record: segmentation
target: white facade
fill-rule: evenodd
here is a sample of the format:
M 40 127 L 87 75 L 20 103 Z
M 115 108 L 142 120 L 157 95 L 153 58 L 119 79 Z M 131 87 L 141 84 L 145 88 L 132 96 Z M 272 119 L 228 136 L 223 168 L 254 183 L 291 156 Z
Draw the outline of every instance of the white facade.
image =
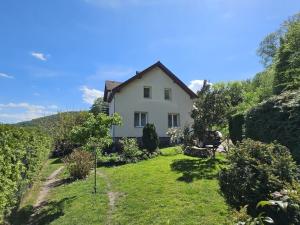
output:
M 112 137 L 141 137 L 143 128 L 135 125 L 135 112 L 147 113 L 147 122 L 155 125 L 159 137 L 168 137 L 166 133 L 170 124 L 168 125 L 168 114 L 178 115 L 178 123 L 179 127 L 190 126 L 192 122 L 192 119 L 190 115 L 193 104 L 193 100 L 189 94 L 180 86 L 176 83 L 159 67 L 154 67 L 139 78 L 133 80 L 122 88 L 120 91 L 115 93 L 109 104 L 109 114 L 117 113 L 121 115 L 123 123 L 121 126 L 114 126 L 112 129 Z M 150 87 L 150 98 L 144 98 L 144 87 Z M 165 100 L 165 89 L 170 89 L 171 100 Z

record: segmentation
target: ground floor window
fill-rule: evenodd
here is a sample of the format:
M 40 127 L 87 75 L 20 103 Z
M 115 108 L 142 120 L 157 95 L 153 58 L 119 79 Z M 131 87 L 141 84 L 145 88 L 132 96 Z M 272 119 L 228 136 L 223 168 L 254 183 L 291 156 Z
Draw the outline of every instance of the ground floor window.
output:
M 170 128 L 174 127 L 178 127 L 180 126 L 179 121 L 180 123 L 179 118 L 179 114 L 173 113 L 169 113 L 168 116 L 168 127 Z
M 134 127 L 144 127 L 146 124 L 148 120 L 148 114 L 145 112 L 135 112 L 134 115 Z

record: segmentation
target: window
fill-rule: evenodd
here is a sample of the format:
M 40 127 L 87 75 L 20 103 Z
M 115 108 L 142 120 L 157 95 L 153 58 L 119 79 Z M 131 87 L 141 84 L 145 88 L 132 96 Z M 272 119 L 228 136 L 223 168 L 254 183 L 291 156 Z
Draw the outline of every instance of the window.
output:
M 147 114 L 146 112 L 135 112 L 134 115 L 134 127 L 144 127 L 146 124 L 148 119 Z
M 174 127 L 178 127 L 180 126 L 179 121 L 179 114 L 177 114 L 171 113 L 173 114 L 168 114 L 168 127 L 170 128 Z
M 167 100 L 171 100 L 171 89 L 169 88 L 165 88 L 164 91 L 164 99 Z
M 151 87 L 147 86 L 145 86 L 144 89 L 144 98 L 151 98 Z

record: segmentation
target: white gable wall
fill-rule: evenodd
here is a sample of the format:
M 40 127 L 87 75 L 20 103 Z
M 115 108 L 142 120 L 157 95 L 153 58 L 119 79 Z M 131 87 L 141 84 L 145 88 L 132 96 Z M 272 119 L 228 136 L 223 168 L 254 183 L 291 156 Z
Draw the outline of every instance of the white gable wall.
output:
M 166 133 L 168 129 L 168 113 L 178 113 L 180 116 L 180 127 L 184 127 L 186 125 L 191 125 L 192 121 L 190 114 L 193 103 L 189 95 L 178 85 L 171 79 L 159 68 L 154 68 L 142 76 L 142 79 L 137 79 L 122 88 L 120 92 L 116 93 L 113 100 L 111 101 L 109 109 L 110 113 L 116 112 L 120 114 L 123 120 L 123 125 L 114 127 L 111 134 L 115 137 L 141 137 L 143 128 L 138 128 L 134 127 L 134 112 L 148 112 L 148 123 L 154 123 L 157 132 L 160 137 L 167 137 Z M 143 93 L 144 86 L 151 86 L 151 99 L 144 98 Z M 164 100 L 164 88 L 171 88 L 171 100 Z

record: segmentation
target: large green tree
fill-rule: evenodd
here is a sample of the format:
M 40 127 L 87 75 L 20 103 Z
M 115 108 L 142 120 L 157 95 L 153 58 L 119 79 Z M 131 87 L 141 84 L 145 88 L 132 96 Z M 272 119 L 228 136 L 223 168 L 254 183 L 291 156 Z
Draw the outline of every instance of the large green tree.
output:
M 289 25 L 287 32 L 280 42 L 280 46 L 277 53 L 275 63 L 275 71 L 274 84 L 273 88 L 274 94 L 279 94 L 285 90 L 294 89 L 298 89 L 300 86 L 300 22 L 296 22 Z
M 193 126 L 195 134 L 201 142 L 205 142 L 207 133 L 210 129 L 211 131 L 214 126 L 224 126 L 227 121 L 227 115 L 230 105 L 230 98 L 227 92 L 226 88 L 222 87 L 214 88 L 207 84 L 205 81 L 203 87 L 198 93 L 198 97 L 195 101 L 193 110 L 191 115 L 194 120 L 194 124 Z

